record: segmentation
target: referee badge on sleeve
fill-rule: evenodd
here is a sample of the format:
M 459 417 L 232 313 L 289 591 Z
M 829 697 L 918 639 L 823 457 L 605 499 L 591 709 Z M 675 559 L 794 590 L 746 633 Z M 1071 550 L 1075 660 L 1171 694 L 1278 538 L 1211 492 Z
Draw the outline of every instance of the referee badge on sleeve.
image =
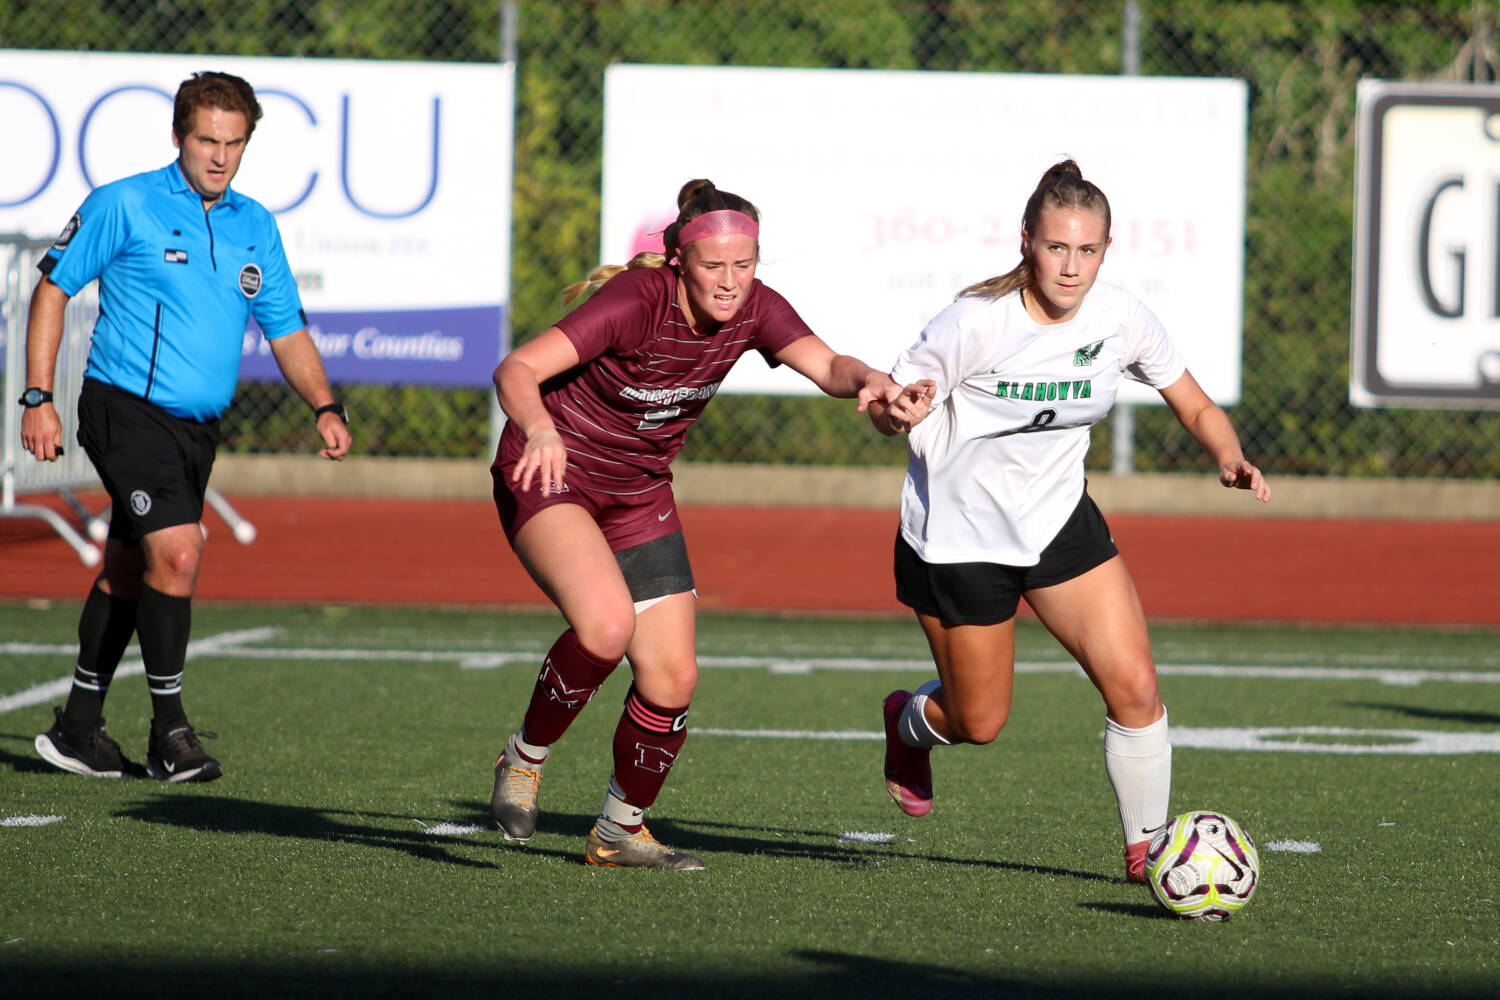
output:
M 60 233 L 53 245 L 53 249 L 60 250 L 65 249 L 81 225 L 81 214 L 75 213 Z
M 239 274 L 238 281 L 240 289 L 246 298 L 255 298 L 261 289 L 263 279 L 261 270 L 257 264 L 250 263 L 243 266 Z

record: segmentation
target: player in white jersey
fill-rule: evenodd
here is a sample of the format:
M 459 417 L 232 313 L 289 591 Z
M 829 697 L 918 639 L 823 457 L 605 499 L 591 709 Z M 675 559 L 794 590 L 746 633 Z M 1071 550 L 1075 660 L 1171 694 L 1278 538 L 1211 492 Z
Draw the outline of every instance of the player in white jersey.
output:
M 1215 462 L 1221 483 L 1269 501 L 1270 488 L 1259 470 L 1246 461 L 1231 422 L 1198 385 L 1154 314 L 1131 294 L 1096 279 L 1111 237 L 1108 201 L 1070 159 L 1049 168 L 1027 203 L 1021 236 L 1022 262 L 1009 273 L 964 289 L 899 359 L 892 374 L 900 385 L 930 379 L 937 385 L 929 416 L 912 430 L 895 560 L 898 599 L 914 609 L 934 655 L 938 677 L 912 692 L 896 690 L 884 700 L 887 790 L 905 812 L 920 817 L 932 809 L 931 746 L 987 742 L 996 738 L 1009 716 L 1014 670 L 1014 617 L 1022 596 L 1098 688 L 1106 705 L 1105 765 L 1120 811 L 1128 880 L 1143 881 L 1147 832 L 1168 820 L 1171 750 L 1142 606 L 1102 516 L 1086 492 L 1084 464 L 1091 426 L 1107 415 L 1125 376 L 1151 385 Z M 890 433 L 878 404 L 870 408 L 875 425 Z

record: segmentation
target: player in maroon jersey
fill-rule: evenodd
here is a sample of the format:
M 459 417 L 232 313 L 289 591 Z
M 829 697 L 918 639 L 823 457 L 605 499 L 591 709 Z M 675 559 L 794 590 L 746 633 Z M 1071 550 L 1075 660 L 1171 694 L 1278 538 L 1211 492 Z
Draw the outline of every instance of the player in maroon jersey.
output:
M 694 584 L 668 468 L 690 428 L 740 355 L 756 349 L 772 364 L 786 364 L 833 397 L 857 399 L 860 412 L 878 400 L 889 429 L 903 431 L 926 414 L 927 383 L 902 388 L 881 371 L 833 350 L 810 330 L 786 300 L 755 277 L 759 256 L 759 214 L 750 201 L 695 179 L 678 193 L 679 215 L 663 232 L 665 254 L 638 254 L 627 266 L 602 267 L 568 290 L 569 301 L 586 287 L 598 288 L 593 296 L 546 331 L 508 354 L 494 373 L 499 400 L 508 417 L 492 469 L 496 504 L 507 538 L 529 573 L 571 625 L 547 653 L 522 723 L 496 761 L 491 813 L 508 839 L 526 842 L 536 830 L 538 788 L 548 752 L 623 657 L 628 657 L 634 680 L 613 740 L 614 769 L 599 818 L 588 837 L 584 860 L 595 865 L 697 869 L 701 860 L 658 843 L 643 824 L 643 811 L 654 802 L 686 738 L 685 720 L 697 679 Z

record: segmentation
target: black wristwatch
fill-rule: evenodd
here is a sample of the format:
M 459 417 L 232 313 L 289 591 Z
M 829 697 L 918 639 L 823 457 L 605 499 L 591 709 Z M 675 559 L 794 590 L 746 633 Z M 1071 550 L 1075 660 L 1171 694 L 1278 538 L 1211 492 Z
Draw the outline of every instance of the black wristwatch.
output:
M 343 404 L 339 402 L 333 402 L 314 409 L 314 416 L 315 420 L 325 413 L 335 413 L 347 426 L 349 422 L 348 414 Z
M 28 387 L 18 400 L 19 405 L 28 408 L 33 408 L 53 401 L 53 393 L 36 387 Z

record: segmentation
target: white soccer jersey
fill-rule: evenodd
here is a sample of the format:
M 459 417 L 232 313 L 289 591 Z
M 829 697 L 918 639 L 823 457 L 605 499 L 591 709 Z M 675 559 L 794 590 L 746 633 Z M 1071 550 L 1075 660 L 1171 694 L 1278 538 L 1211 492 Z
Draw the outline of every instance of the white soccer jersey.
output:
M 995 301 L 969 295 L 956 300 L 927 325 L 918 341 L 899 358 L 891 375 L 901 385 L 927 377 L 938 384 L 931 412 L 909 435 L 909 464 L 902 497 L 901 532 L 919 556 L 932 563 L 991 562 L 1014 566 L 1034 566 L 1083 496 L 1090 427 L 1108 415 L 1124 376 L 1162 390 L 1184 375 L 1186 365 L 1158 319 L 1134 295 L 1100 280 L 1093 286 L 1072 319 L 1060 324 L 1040 325 L 1028 316 L 1018 291 Z

